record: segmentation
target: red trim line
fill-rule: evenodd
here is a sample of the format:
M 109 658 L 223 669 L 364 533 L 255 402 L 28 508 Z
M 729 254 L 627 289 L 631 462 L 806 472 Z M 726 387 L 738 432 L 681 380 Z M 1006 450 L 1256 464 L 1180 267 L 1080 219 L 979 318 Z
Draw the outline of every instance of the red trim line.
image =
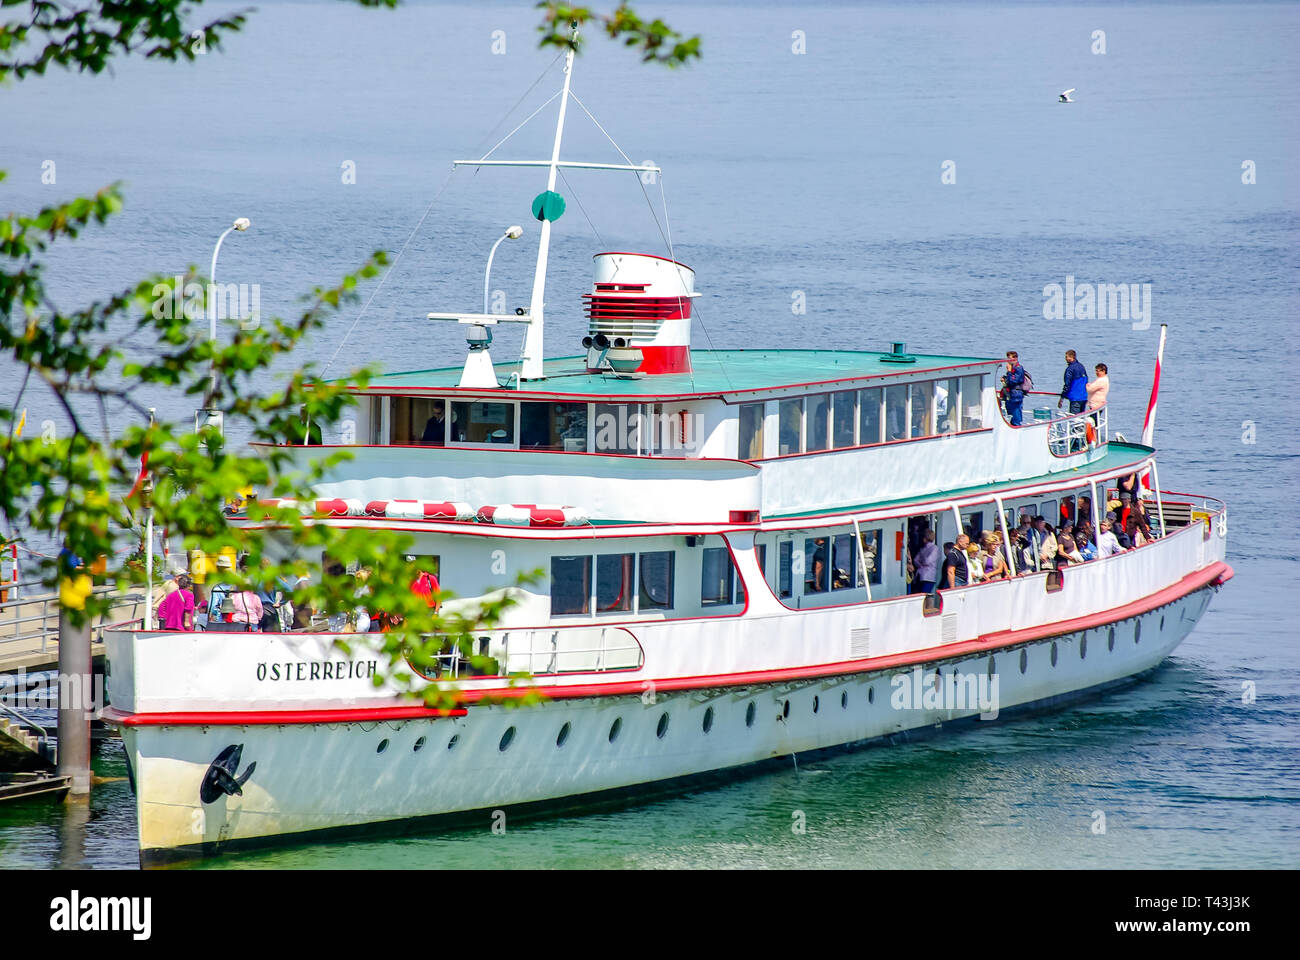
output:
M 456 717 L 464 717 L 468 711 L 464 708 L 434 709 L 416 706 L 310 710 L 174 712 L 142 713 L 125 713 L 108 706 L 101 712 L 104 720 L 130 727 L 141 726 L 256 725 L 315 724 Z

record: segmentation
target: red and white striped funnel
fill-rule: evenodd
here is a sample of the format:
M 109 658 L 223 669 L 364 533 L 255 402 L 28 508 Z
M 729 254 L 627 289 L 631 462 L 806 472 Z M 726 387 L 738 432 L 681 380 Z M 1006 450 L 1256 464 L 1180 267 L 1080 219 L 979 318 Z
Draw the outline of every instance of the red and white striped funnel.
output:
M 690 372 L 691 299 L 699 295 L 694 292 L 694 270 L 682 264 L 659 256 L 620 252 L 595 254 L 593 292 L 586 295 L 589 332 L 583 339 L 589 369 L 611 369 L 618 373 L 665 374 Z

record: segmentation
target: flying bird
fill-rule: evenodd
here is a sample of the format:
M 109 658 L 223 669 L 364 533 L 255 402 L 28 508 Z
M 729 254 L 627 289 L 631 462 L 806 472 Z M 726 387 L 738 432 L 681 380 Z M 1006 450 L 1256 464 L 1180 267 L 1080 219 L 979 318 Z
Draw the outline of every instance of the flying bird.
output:
M 1071 103 L 1076 101 L 1071 99 L 1070 94 L 1074 92 L 1076 88 L 1071 88 L 1059 94 L 1058 102 L 1063 103 Z

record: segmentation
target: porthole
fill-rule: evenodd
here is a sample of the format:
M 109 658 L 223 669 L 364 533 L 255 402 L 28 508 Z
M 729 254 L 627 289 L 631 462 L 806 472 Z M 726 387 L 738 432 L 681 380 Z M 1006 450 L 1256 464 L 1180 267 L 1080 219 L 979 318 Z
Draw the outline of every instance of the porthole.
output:
M 621 718 L 616 718 L 612 724 L 608 736 L 608 740 L 611 744 L 616 741 L 621 732 L 622 723 Z
M 454 734 L 449 740 L 447 745 L 447 749 L 452 750 L 457 744 L 459 740 L 459 734 Z
M 1087 646 L 1087 638 L 1085 634 L 1081 639 L 1080 644 L 1080 659 L 1082 660 L 1086 658 Z
M 1115 630 L 1113 626 L 1111 626 L 1108 631 L 1108 651 L 1113 651 L 1115 643 Z
M 745 720 L 747 727 L 752 727 L 755 719 L 756 711 L 755 703 L 751 702 L 747 705 Z
M 382 739 L 378 745 L 376 752 L 382 754 L 388 748 L 389 744 L 389 739 Z
M 1135 645 L 1140 642 L 1141 626 L 1141 619 L 1135 620 L 1134 631 L 1134 641 Z
M 565 722 L 560 729 L 557 735 L 556 742 L 557 748 L 564 746 L 571 732 L 571 723 Z
M 989 678 L 994 677 L 996 672 L 996 658 L 991 654 L 988 660 L 987 674 Z
M 413 746 L 413 752 L 417 752 L 422 749 L 426 742 L 426 738 L 424 736 L 420 736 L 415 742 Z
M 712 729 L 714 718 L 714 710 L 711 706 L 706 709 L 703 719 L 702 724 L 703 733 L 707 735 Z
M 1052 666 L 1055 667 L 1058 661 L 1058 650 L 1057 645 L 1054 641 L 1051 645 L 1050 656 L 1050 661 Z
M 842 709 L 847 709 L 847 691 L 843 691 L 841 694 L 841 705 Z
M 656 734 L 658 739 L 663 739 L 668 731 L 670 720 L 669 714 L 666 712 L 661 715 L 657 725 Z
M 509 748 L 516 734 L 516 728 L 511 725 L 503 734 L 499 742 L 499 751 L 504 752 Z
M 1022 648 L 1020 655 L 1019 666 L 1020 672 L 1025 675 L 1028 663 L 1027 648 Z
M 819 712 L 819 696 L 815 695 L 813 699 L 812 705 L 813 713 L 815 714 Z
M 868 687 L 867 699 L 869 704 L 874 703 L 874 687 Z

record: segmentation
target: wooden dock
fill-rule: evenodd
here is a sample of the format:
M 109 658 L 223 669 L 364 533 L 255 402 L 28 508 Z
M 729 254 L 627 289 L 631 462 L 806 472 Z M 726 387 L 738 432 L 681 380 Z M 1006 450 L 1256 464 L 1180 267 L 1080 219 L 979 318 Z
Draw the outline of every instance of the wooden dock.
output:
M 53 799 L 61 799 L 68 791 L 70 784 L 70 777 L 51 774 L 45 771 L 0 774 L 0 801 L 26 799 L 38 796 Z

